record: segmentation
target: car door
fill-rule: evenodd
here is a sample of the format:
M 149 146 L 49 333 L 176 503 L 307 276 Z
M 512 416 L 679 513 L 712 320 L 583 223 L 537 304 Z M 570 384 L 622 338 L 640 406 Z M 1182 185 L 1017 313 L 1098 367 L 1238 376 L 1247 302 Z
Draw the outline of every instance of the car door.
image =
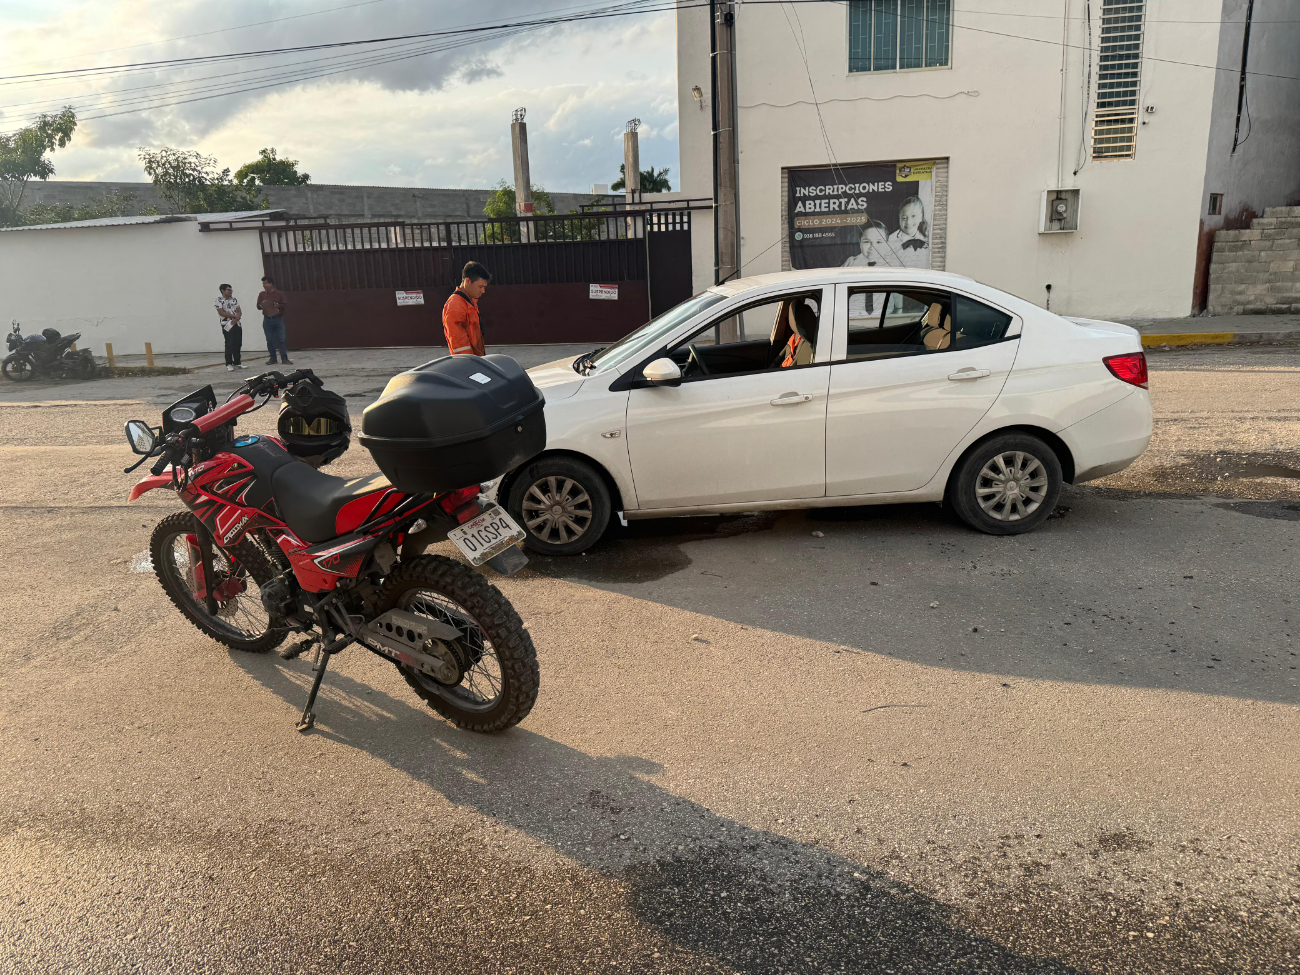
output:
M 680 386 L 652 386 L 634 381 L 628 400 L 626 433 L 633 478 L 640 508 L 665 508 L 823 497 L 825 490 L 825 423 L 833 313 L 833 289 L 813 288 L 771 296 L 743 307 L 740 313 L 730 311 L 663 352 L 686 367 Z M 783 366 L 769 361 L 784 348 L 774 330 L 773 306 L 778 317 L 785 302 L 805 299 L 818 310 L 812 362 Z M 690 346 L 724 372 L 704 375 L 688 363 Z M 759 347 L 763 356 L 752 358 Z
M 934 477 L 952 450 L 995 403 L 1015 360 L 1020 324 L 1017 317 L 964 294 L 924 287 L 840 285 L 827 411 L 827 495 L 832 497 L 913 491 L 922 487 Z

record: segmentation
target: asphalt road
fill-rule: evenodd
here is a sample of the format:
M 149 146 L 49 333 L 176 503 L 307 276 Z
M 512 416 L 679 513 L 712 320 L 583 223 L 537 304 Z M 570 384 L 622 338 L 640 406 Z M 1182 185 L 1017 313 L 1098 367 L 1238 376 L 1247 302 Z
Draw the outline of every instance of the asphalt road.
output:
M 580 559 L 545 561 L 499 585 L 521 610 L 538 648 L 544 684 L 537 708 L 521 727 L 493 739 L 460 732 L 435 717 L 383 660 L 353 649 L 334 659 L 311 736 L 292 731 L 310 676 L 308 663 L 227 652 L 186 624 L 135 560 L 153 524 L 175 505 L 158 491 L 127 505 L 121 423 L 195 384 L 189 376 L 0 392 L 0 625 L 0 973 L 745 972 L 1282 972 L 1300 969 L 1300 785 L 1297 584 L 1300 351 L 1237 350 L 1152 355 L 1158 436 L 1140 464 L 1100 485 L 1068 490 L 1056 517 L 1033 535 L 1000 540 L 968 533 L 932 505 L 634 523 Z M 353 356 L 312 362 L 360 407 L 398 363 Z M 341 474 L 369 468 L 357 447 L 337 464 Z M 240 429 L 267 430 L 269 410 Z

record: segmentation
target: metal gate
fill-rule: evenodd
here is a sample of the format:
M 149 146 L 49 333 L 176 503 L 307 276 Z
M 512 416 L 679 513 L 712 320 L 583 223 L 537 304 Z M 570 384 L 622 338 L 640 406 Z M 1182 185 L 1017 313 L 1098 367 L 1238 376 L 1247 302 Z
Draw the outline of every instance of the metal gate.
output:
M 691 295 L 690 212 L 682 211 L 590 213 L 522 219 L 419 223 L 297 224 L 259 229 L 265 271 L 287 295 L 286 323 L 289 343 L 293 348 L 442 345 L 441 307 L 459 282 L 462 266 L 471 259 L 484 264 L 494 276 L 480 307 L 485 340 L 490 344 L 606 343 L 622 336 Z

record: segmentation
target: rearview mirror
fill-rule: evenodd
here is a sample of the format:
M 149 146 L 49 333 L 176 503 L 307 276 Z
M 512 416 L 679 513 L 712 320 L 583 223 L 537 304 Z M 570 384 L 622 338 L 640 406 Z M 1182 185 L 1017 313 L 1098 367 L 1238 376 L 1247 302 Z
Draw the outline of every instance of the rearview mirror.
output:
M 126 437 L 134 453 L 141 455 L 147 455 L 153 450 L 156 443 L 156 437 L 154 432 L 144 420 L 129 420 L 125 425 Z
M 679 367 L 671 358 L 662 357 L 653 361 L 643 368 L 643 377 L 653 385 L 674 386 L 680 385 L 682 373 Z

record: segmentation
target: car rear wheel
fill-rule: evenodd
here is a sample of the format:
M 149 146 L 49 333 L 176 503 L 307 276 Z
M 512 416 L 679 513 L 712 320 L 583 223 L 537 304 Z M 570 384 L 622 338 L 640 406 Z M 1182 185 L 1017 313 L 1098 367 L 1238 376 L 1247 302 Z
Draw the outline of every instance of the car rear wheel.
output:
M 607 527 L 611 512 L 611 498 L 603 477 L 593 466 L 570 457 L 550 457 L 529 464 L 512 482 L 506 502 L 509 513 L 526 530 L 526 548 L 538 554 L 550 556 L 575 555 L 587 550 L 599 539 Z
M 954 471 L 949 483 L 948 502 L 957 515 L 970 527 L 989 534 L 1008 535 L 1030 531 L 1043 522 L 1055 508 L 1062 489 L 1063 479 L 1061 465 L 1055 453 L 1044 441 L 1030 434 L 1012 433 L 992 437 L 967 454 Z

